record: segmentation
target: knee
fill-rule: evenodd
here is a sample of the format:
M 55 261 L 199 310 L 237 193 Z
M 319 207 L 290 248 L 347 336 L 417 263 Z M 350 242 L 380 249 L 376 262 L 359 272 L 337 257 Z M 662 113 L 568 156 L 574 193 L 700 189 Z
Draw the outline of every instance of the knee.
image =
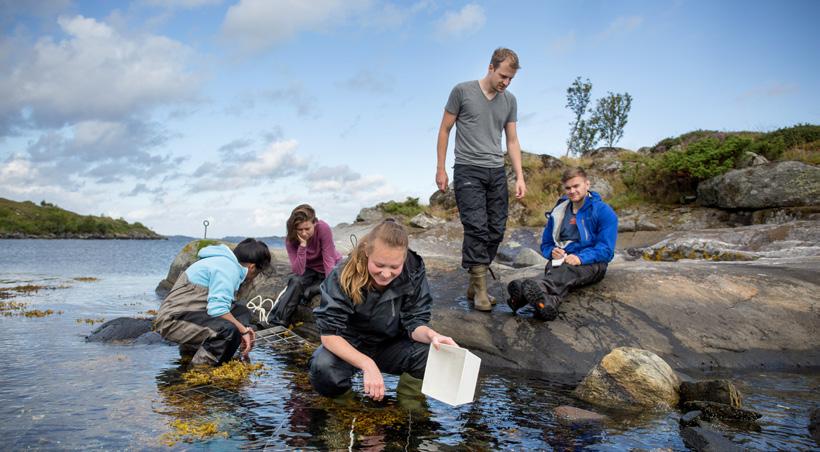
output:
M 348 369 L 341 360 L 323 347 L 320 347 L 312 356 L 309 365 L 310 369 L 309 374 L 309 378 L 311 383 L 314 388 L 320 395 L 328 397 L 334 397 L 342 394 L 351 388 L 351 382 L 352 370 Z
M 416 342 L 415 341 L 410 351 L 409 368 L 406 372 L 412 376 L 423 380 L 429 351 L 429 345 Z

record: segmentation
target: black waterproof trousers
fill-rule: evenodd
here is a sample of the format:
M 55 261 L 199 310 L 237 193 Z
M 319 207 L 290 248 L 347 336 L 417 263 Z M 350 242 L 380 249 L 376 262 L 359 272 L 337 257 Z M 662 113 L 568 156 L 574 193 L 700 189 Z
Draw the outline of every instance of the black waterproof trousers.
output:
M 299 305 L 308 301 L 316 294 L 320 293 L 319 287 L 321 283 L 325 278 L 324 274 L 308 268 L 303 275 L 292 274 L 288 280 L 286 289 L 268 318 L 268 322 L 286 327 L 290 325 L 294 313 Z
M 456 200 L 464 232 L 462 248 L 462 267 L 469 269 L 477 265 L 489 265 L 495 257 L 499 246 L 503 238 L 508 214 L 508 191 L 506 173 L 504 167 L 490 168 L 459 164 L 454 166 L 454 184 Z
M 430 345 L 417 342 L 409 338 L 403 337 L 398 340 L 372 347 L 356 347 L 359 351 L 372 358 L 382 373 L 399 375 L 405 372 L 418 379 L 423 379 Z M 341 395 L 352 387 L 351 379 L 357 369 L 328 350 L 324 346 L 320 346 L 313 354 L 309 362 L 310 371 L 309 376 L 311 383 L 316 391 L 323 396 L 334 397 Z
M 570 291 L 585 286 L 599 282 L 604 278 L 607 267 L 607 263 L 598 263 L 576 266 L 565 264 L 551 269 L 541 277 L 535 278 L 545 297 L 552 300 L 556 309 L 566 297 Z
M 219 364 L 229 361 L 235 354 L 241 344 L 242 337 L 238 329 L 230 322 L 220 317 L 212 317 L 205 310 L 185 313 L 175 320 L 189 322 L 211 331 L 211 336 L 199 344 L 179 344 L 185 345 L 187 349 L 193 352 L 200 346 L 205 349 L 216 358 Z M 250 312 L 244 305 L 234 304 L 230 312 L 242 325 L 250 325 Z

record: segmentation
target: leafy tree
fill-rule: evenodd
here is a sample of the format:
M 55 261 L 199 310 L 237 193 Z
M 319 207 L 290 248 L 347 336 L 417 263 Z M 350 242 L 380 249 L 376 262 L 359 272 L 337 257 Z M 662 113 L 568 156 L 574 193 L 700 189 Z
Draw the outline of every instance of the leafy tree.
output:
M 571 153 L 576 154 L 584 154 L 596 143 L 597 131 L 588 120 L 583 119 L 590 101 L 592 85 L 588 78 L 583 83 L 579 75 L 573 82 L 567 90 L 567 100 L 566 107 L 572 110 L 574 114 L 574 119 L 570 124 L 571 128 L 569 138 L 567 142 L 567 156 Z
M 632 97 L 629 93 L 617 94 L 608 91 L 608 95 L 598 100 L 596 107 L 592 114 L 592 120 L 596 125 L 601 137 L 607 144 L 610 148 L 622 138 L 625 125 L 627 124 L 628 114 L 631 108 Z

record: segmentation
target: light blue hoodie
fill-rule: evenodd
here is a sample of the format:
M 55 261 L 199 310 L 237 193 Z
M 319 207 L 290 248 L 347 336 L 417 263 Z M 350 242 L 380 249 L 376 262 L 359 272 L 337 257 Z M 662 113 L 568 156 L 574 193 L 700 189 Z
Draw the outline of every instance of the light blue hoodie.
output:
M 185 272 L 190 283 L 208 287 L 207 313 L 214 318 L 230 312 L 232 303 L 235 295 L 247 274 L 247 269 L 240 264 L 232 251 L 225 245 L 215 245 L 202 248 L 198 254 L 201 259 L 192 264 Z

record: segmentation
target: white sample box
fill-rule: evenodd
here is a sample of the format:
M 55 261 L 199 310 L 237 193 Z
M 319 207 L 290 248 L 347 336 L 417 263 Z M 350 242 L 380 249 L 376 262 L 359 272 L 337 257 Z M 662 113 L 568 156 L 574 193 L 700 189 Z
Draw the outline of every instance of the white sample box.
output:
M 422 388 L 422 393 L 435 399 L 454 406 L 473 402 L 481 359 L 466 349 L 442 344 L 439 351 L 430 345 Z

